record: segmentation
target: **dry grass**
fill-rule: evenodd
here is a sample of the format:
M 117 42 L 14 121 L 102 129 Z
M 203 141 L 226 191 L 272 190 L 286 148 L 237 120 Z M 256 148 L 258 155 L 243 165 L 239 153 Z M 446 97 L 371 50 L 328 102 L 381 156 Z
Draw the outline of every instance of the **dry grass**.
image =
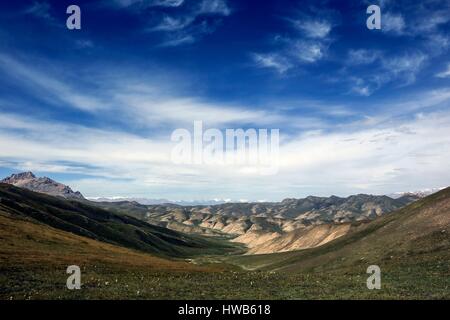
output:
M 125 267 L 136 266 L 160 270 L 200 270 L 205 269 L 182 261 L 170 260 L 152 256 L 144 253 L 79 236 L 44 225 L 17 218 L 13 218 L 0 213 L 0 238 L 1 242 L 0 251 L 0 266 L 4 268 L 8 266 L 31 266 L 42 265 L 53 266 L 58 265 L 65 266 L 70 265 L 107 264 Z

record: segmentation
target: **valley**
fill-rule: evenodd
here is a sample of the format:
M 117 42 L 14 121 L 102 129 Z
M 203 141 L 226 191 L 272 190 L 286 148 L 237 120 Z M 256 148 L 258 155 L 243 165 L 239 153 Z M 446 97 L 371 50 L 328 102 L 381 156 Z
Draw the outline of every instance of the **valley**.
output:
M 356 224 L 365 223 L 402 207 L 420 198 L 413 195 L 406 195 L 395 199 L 385 196 L 375 196 L 362 194 L 343 198 L 334 196 L 328 197 L 315 197 L 311 196 L 303 199 L 286 199 L 278 203 L 229 203 L 210 206 L 181 206 L 173 204 L 149 205 L 143 205 L 136 202 L 95 202 L 96 206 L 123 214 L 128 214 L 152 224 L 182 232 L 212 237 L 227 238 L 234 242 L 243 244 L 248 247 L 247 254 L 268 253 L 281 252 L 315 247 L 328 242 L 348 233 Z
M 184 207 L 171 204 L 148 206 L 134 202 L 96 203 L 85 200 L 45 194 L 1 182 L 0 187 L 0 299 L 344 299 L 449 299 L 450 285 L 450 187 L 420 199 L 393 199 L 388 197 L 360 195 L 336 199 L 313 197 L 284 201 L 279 203 L 235 204 Z M 68 265 L 79 265 L 82 273 L 82 290 L 66 290 L 65 283 L 67 276 L 65 270 Z M 382 269 L 382 290 L 368 290 L 366 286 L 366 267 L 375 264 Z

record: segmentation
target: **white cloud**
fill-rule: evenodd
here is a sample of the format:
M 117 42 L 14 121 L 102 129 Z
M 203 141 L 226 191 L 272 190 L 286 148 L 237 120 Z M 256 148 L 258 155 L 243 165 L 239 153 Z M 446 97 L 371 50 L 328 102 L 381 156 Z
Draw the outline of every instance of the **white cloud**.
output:
M 260 176 L 257 171 L 235 166 L 205 165 L 174 165 L 169 158 L 173 144 L 168 136 L 146 138 L 125 132 L 90 128 L 77 125 L 44 121 L 22 115 L 0 114 L 0 147 L 2 154 L 0 161 L 10 167 L 40 171 L 79 173 L 95 177 L 72 182 L 74 187 L 89 196 L 104 196 L 117 194 L 118 189 L 123 196 L 142 195 L 183 199 L 196 199 L 198 193 L 207 198 L 222 197 L 258 199 L 264 198 L 277 200 L 289 196 L 300 196 L 310 193 L 322 195 L 354 193 L 358 192 L 385 193 L 448 184 L 450 177 L 446 165 L 450 160 L 450 114 L 448 107 L 435 112 L 433 108 L 449 104 L 450 90 L 423 93 L 400 102 L 383 103 L 384 116 L 341 126 L 337 125 L 329 130 L 313 130 L 289 136 L 281 136 L 279 174 L 272 176 Z M 175 110 L 170 106 L 157 106 L 167 113 L 180 113 L 180 118 L 188 112 L 184 107 Z M 241 110 L 236 110 L 236 114 L 215 114 L 216 118 L 234 119 Z M 207 108 L 203 109 L 196 107 L 198 112 L 205 114 L 216 112 Z M 295 124 L 299 119 L 286 117 Z
M 284 125 L 292 119 L 281 115 L 277 112 L 254 109 L 248 106 L 217 103 L 210 101 L 204 101 L 195 97 L 185 96 L 178 94 L 173 81 L 169 81 L 172 89 L 166 93 L 164 83 L 156 79 L 143 79 L 141 75 L 136 75 L 131 72 L 127 73 L 127 85 L 123 85 L 123 71 L 103 73 L 97 71 L 96 76 L 89 79 L 91 87 L 97 88 L 94 94 L 82 93 L 68 84 L 71 78 L 58 77 L 48 70 L 45 72 L 32 66 L 33 62 L 27 63 L 22 62 L 0 53 L 0 69 L 7 73 L 10 79 L 16 79 L 19 86 L 35 95 L 37 100 L 52 104 L 57 108 L 71 108 L 84 111 L 107 118 L 120 114 L 120 118 L 113 121 L 144 128 L 148 128 L 156 125 L 174 128 L 190 125 L 197 120 L 203 120 L 206 124 L 221 127 L 228 125 L 243 125 L 254 124 L 267 125 L 271 124 L 279 126 Z M 46 62 L 40 61 L 41 66 L 47 66 Z M 81 83 L 84 78 L 77 78 Z
M 347 64 L 350 65 L 364 65 L 371 64 L 378 60 L 382 55 L 380 51 L 376 50 L 358 49 L 356 50 L 349 50 Z
M 444 71 L 440 72 L 441 73 L 436 74 L 436 77 L 443 78 L 449 78 L 450 76 L 450 63 L 449 63 Z
M 25 9 L 24 13 L 27 14 L 32 15 L 36 17 L 44 20 L 52 24 L 55 22 L 55 18 L 52 16 L 51 11 L 51 7 L 49 3 L 45 1 L 34 1 L 32 5 Z
M 425 33 L 436 32 L 439 27 L 440 26 L 446 24 L 450 21 L 449 11 L 443 10 L 439 10 L 437 11 L 432 12 L 428 12 L 425 14 L 420 15 L 423 16 L 421 17 L 426 16 L 426 19 L 421 19 L 420 24 L 419 22 L 416 26 L 418 34 L 419 33 Z
M 327 56 L 327 52 L 330 45 L 333 41 L 330 36 L 330 34 L 334 26 L 332 21 L 325 18 L 317 19 L 302 12 L 298 13 L 295 18 L 285 18 L 284 20 L 288 22 L 293 30 L 298 32 L 296 36 L 285 37 L 278 34 L 275 36 L 277 45 L 281 44 L 281 48 L 275 51 L 264 54 L 259 54 L 253 55 L 253 59 L 257 62 L 255 66 L 262 67 L 267 67 L 272 68 L 282 75 L 297 66 L 314 63 L 323 59 Z M 322 12 L 321 15 L 328 16 L 328 14 Z
M 308 63 L 313 63 L 319 60 L 323 59 L 326 54 L 327 47 L 321 42 L 307 41 L 300 40 L 295 42 L 290 50 L 293 55 L 298 58 L 301 62 Z
M 204 1 L 200 1 L 199 9 L 195 12 L 199 15 L 206 14 L 215 14 L 225 16 L 227 16 L 231 14 L 231 10 L 226 1 L 224 0 L 202 0 Z
M 270 54 L 254 54 L 252 55 L 255 62 L 257 66 L 267 68 L 271 68 L 275 69 L 278 73 L 282 74 L 289 70 L 292 66 L 290 62 L 284 57 L 276 54 L 272 54 L 268 53 Z
M 391 33 L 397 35 L 401 35 L 404 33 L 405 29 L 405 22 L 403 16 L 400 14 L 396 14 L 388 12 L 382 14 L 381 23 L 381 30 L 384 32 Z
M 169 16 L 167 16 L 167 15 L 163 17 L 161 22 L 157 25 L 149 29 L 149 31 L 173 31 L 180 30 L 184 28 L 189 25 L 193 21 L 189 17 L 177 18 Z
M 294 20 L 293 23 L 296 28 L 305 34 L 306 37 L 313 38 L 320 38 L 318 39 L 326 38 L 332 30 L 332 25 L 329 21 L 323 20 L 307 20 L 301 19 L 303 20 Z
M 342 183 L 343 188 L 358 189 L 363 186 L 372 192 L 386 193 L 389 189 L 394 190 L 400 185 L 432 185 L 446 182 L 450 174 L 443 172 L 444 163 L 450 159 L 450 140 L 448 136 L 450 132 L 450 116 L 448 112 L 427 115 L 410 120 L 392 122 L 388 125 L 373 127 L 367 127 L 359 131 L 327 134 L 322 134 L 295 141 L 285 147 L 285 152 L 282 158 L 282 163 L 289 172 L 297 172 L 303 183 L 310 184 L 318 184 L 314 181 L 330 181 L 330 184 Z M 442 172 L 443 177 L 436 176 L 436 172 Z
M 96 97 L 78 93 L 76 89 L 65 83 L 65 81 L 58 79 L 57 76 L 52 76 L 49 70 L 42 70 L 35 67 L 29 63 L 25 63 L 8 55 L 0 53 L 0 69 L 7 73 L 10 77 L 10 79 L 15 79 L 19 85 L 25 85 L 30 87 L 36 94 L 39 99 L 44 99 L 59 102 L 58 104 L 62 104 L 85 111 L 96 111 L 106 108 L 105 104 Z
M 404 82 L 400 85 L 407 85 L 413 83 L 416 79 L 416 75 L 422 68 L 427 58 L 425 54 L 418 52 L 419 53 L 408 54 L 401 56 L 392 57 L 383 59 L 382 63 L 383 63 L 384 70 L 390 74 L 391 78 L 398 79 L 402 80 Z
M 166 12 L 156 21 L 152 21 L 146 29 L 147 32 L 157 32 L 163 35 L 163 40 L 160 45 L 164 47 L 173 47 L 182 45 L 191 44 L 196 42 L 205 35 L 214 32 L 217 26 L 216 20 L 231 15 L 230 8 L 225 0 L 203 0 L 187 6 L 183 6 L 183 10 Z
M 369 96 L 374 92 L 374 88 L 372 87 L 363 79 L 355 77 L 353 77 L 351 81 L 353 82 L 352 86 L 351 91 L 361 96 Z
M 387 85 L 393 84 L 397 87 L 401 87 L 410 85 L 414 83 L 418 74 L 423 68 L 429 56 L 421 52 L 411 52 L 406 54 L 393 56 L 386 56 L 382 51 L 370 51 L 363 49 L 358 50 L 350 50 L 346 64 L 354 68 L 347 74 L 347 82 L 349 82 L 351 87 L 350 91 L 358 95 L 365 96 L 370 96 L 376 91 Z M 371 72 L 365 72 L 363 76 L 358 75 L 358 71 L 355 67 L 368 65 L 373 64 Z
M 113 0 L 112 3 L 117 6 L 122 7 L 128 7 L 137 5 L 143 7 L 143 8 L 159 6 L 164 7 L 178 7 L 184 4 L 184 0 Z

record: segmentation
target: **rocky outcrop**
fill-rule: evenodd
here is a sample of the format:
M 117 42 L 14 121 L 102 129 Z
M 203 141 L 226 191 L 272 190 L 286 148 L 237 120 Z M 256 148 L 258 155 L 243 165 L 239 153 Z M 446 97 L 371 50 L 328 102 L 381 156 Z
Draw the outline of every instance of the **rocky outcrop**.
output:
M 83 195 L 77 191 L 75 192 L 68 186 L 55 181 L 47 177 L 37 177 L 31 172 L 24 172 L 22 173 L 14 174 L 0 181 L 2 183 L 10 184 L 19 187 L 24 188 L 36 192 L 47 194 L 49 195 L 62 197 L 68 199 L 84 199 Z

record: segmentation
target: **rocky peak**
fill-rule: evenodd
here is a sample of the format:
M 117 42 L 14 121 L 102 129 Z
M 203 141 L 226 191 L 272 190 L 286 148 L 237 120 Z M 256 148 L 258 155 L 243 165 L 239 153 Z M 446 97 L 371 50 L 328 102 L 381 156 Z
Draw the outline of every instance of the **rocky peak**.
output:
M 66 198 L 75 199 L 85 199 L 80 192 L 74 192 L 70 187 L 55 181 L 47 177 L 37 177 L 31 172 L 24 172 L 22 173 L 14 174 L 0 181 L 2 183 L 12 184 L 12 185 L 30 190 L 36 192 L 48 194 L 54 196 L 58 196 Z
M 25 180 L 35 179 L 37 177 L 31 172 L 22 172 L 24 173 L 13 174 L 9 177 L 6 178 L 2 180 L 2 182 L 7 183 L 13 184 L 13 183 L 18 181 Z

